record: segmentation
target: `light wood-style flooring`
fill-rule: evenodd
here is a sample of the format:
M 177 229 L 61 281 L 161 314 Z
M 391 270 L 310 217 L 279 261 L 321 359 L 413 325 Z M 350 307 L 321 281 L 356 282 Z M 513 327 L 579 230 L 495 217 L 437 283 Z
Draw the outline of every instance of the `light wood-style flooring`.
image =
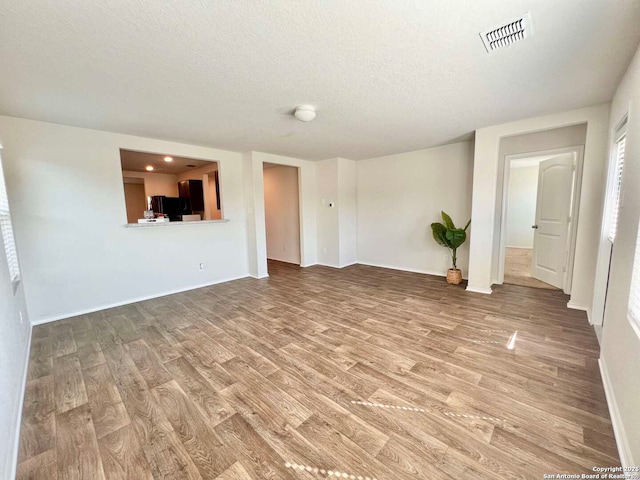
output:
M 505 252 L 505 260 L 504 283 L 537 288 L 559 290 L 555 286 L 548 284 L 532 277 L 531 273 L 532 255 L 532 249 L 506 247 Z
M 304 269 L 270 261 L 270 279 L 244 279 L 39 326 L 34 329 L 20 442 L 19 479 L 308 479 L 331 478 L 364 479 L 540 479 L 546 473 L 589 473 L 593 466 L 620 465 L 597 363 L 598 342 L 583 313 L 566 309 L 567 297 L 560 292 L 505 285 L 489 296 L 465 292 L 463 286 L 448 286 L 442 278 L 357 265 L 340 270 L 317 266 Z

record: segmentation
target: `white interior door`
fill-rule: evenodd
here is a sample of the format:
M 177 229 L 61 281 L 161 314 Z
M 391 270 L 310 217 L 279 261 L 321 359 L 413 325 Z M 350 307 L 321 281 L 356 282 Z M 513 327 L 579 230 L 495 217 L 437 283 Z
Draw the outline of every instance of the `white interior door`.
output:
M 532 277 L 562 289 L 564 285 L 567 266 L 569 224 L 570 220 L 573 177 L 573 155 L 566 155 L 540 162 L 538 180 L 537 202 L 534 229 L 534 237 L 532 261 Z

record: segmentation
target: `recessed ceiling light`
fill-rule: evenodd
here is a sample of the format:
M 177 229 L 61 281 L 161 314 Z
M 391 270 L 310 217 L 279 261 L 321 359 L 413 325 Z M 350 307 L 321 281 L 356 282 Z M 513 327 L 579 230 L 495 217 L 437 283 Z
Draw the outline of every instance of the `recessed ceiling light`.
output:
M 164 161 L 167 162 L 171 162 L 173 161 L 173 157 L 169 156 L 165 156 L 167 157 L 164 157 Z
M 144 168 L 148 171 L 153 171 L 154 169 L 154 167 L 150 165 L 149 165 Z

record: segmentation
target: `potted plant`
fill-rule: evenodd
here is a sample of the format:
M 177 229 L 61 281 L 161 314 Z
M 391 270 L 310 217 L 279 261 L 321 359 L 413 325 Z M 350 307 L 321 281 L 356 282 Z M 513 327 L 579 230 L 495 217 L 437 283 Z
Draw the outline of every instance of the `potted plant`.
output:
M 449 249 L 451 255 L 453 267 L 448 270 L 447 275 L 447 283 L 457 285 L 461 283 L 462 279 L 462 273 L 457 267 L 457 250 L 467 239 L 466 231 L 470 225 L 471 219 L 464 228 L 456 228 L 450 216 L 443 211 L 441 212 L 443 223 L 436 222 L 431 224 L 433 236 L 437 243 Z

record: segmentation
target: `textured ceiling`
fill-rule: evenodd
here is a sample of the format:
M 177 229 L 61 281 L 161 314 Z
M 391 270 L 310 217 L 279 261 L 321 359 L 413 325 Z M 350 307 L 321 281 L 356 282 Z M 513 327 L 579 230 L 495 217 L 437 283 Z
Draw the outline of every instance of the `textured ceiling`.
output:
M 256 150 L 318 160 L 337 156 L 358 159 L 414 150 L 454 141 L 483 126 L 609 101 L 640 40 L 640 0 L 377 0 L 292 0 L 262 1 L 236 0 L 155 2 L 139 0 L 24 0 L 4 3 L 0 11 L 0 114 L 243 151 Z M 486 53 L 478 34 L 530 11 L 535 36 L 490 55 Z M 296 121 L 289 113 L 299 103 L 317 106 L 318 118 L 309 124 Z

